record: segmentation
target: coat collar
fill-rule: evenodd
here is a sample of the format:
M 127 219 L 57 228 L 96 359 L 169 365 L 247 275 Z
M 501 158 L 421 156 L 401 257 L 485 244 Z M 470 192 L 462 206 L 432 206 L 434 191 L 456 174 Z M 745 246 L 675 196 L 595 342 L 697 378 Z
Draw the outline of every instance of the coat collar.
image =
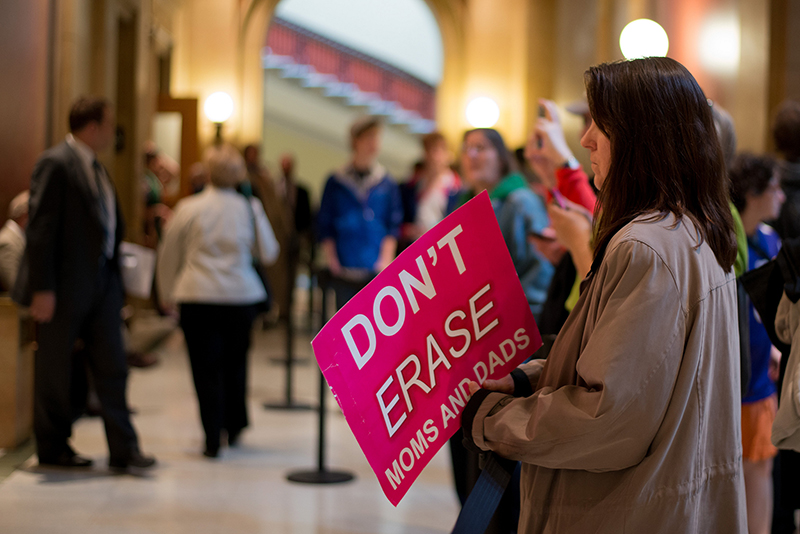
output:
M 379 163 L 374 164 L 369 175 L 359 179 L 352 162 L 335 173 L 336 180 L 353 192 L 358 199 L 363 202 L 367 199 L 371 190 L 382 181 L 386 174 L 386 170 Z

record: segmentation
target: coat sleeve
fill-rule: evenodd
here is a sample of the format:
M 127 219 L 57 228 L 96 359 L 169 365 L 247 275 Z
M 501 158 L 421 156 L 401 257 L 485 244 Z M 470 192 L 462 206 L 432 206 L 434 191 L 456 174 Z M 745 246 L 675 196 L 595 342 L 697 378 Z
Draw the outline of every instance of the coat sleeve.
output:
M 592 330 L 584 332 L 585 341 L 576 365 L 577 379 L 575 384 L 556 388 L 542 386 L 529 398 L 509 400 L 505 395 L 493 393 L 486 397 L 477 410 L 472 426 L 472 438 L 478 447 L 495 451 L 505 457 L 553 469 L 573 469 L 597 472 L 619 470 L 638 464 L 645 456 L 665 415 L 682 360 L 685 323 L 685 313 L 672 273 L 651 248 L 640 242 L 625 242 L 607 253 L 605 264 L 597 274 L 601 293 L 597 298 L 597 317 Z
M 34 170 L 31 181 L 29 208 L 29 220 L 26 230 L 26 243 L 28 259 L 28 279 L 31 292 L 56 290 L 56 269 L 58 261 L 58 238 L 62 224 L 67 176 L 65 166 L 55 158 L 46 158 L 39 161 Z
M 176 207 L 173 217 L 167 226 L 158 250 L 156 276 L 161 304 L 174 304 L 173 296 L 184 261 L 187 242 L 187 231 L 190 221 L 183 206 L 179 203 Z

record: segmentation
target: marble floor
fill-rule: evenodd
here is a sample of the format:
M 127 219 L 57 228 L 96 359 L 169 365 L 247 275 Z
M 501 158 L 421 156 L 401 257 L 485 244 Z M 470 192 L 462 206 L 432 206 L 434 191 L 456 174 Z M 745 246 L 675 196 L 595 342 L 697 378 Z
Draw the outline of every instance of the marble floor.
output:
M 282 330 L 255 331 L 251 354 L 250 397 L 251 424 L 237 449 L 224 449 L 220 459 L 210 460 L 202 457 L 202 434 L 183 339 L 178 329 L 157 350 L 161 362 L 153 368 L 132 370 L 128 395 L 144 452 L 157 456 L 160 465 L 145 476 L 111 474 L 106 468 L 107 454 L 101 420 L 85 417 L 74 426 L 73 448 L 96 461 L 93 469 L 81 472 L 39 468 L 34 455 L 0 483 L 0 534 L 285 534 L 404 533 L 429 534 L 450 532 L 458 513 L 447 448 L 438 453 L 397 508 L 389 504 L 331 396 L 327 402 L 327 468 L 350 471 L 356 480 L 337 485 L 309 485 L 287 482 L 286 475 L 295 470 L 316 469 L 317 412 L 265 410 L 262 403 L 283 400 L 285 369 L 272 359 L 283 357 L 283 334 Z M 308 335 L 298 335 L 296 356 L 306 361 L 295 367 L 294 391 L 298 402 L 317 402 L 318 372 L 312 357 Z

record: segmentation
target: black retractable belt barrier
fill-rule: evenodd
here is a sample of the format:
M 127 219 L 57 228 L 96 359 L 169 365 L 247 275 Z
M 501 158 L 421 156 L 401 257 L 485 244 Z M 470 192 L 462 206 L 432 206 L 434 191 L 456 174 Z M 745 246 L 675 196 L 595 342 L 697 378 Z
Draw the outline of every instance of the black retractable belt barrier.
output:
M 302 483 L 323 484 L 346 482 L 355 478 L 353 474 L 342 471 L 330 471 L 325 468 L 325 401 L 327 394 L 327 382 L 320 371 L 319 377 L 320 381 L 319 394 L 319 423 L 318 446 L 318 464 L 316 470 L 291 472 L 286 478 L 290 481 Z M 327 293 L 330 286 L 330 276 L 325 276 L 320 272 L 319 283 L 322 293 L 322 326 L 327 322 Z
M 464 504 L 451 534 L 484 534 L 512 477 L 517 462 L 503 458 L 493 453 L 488 453 L 486 462 L 479 478 Z

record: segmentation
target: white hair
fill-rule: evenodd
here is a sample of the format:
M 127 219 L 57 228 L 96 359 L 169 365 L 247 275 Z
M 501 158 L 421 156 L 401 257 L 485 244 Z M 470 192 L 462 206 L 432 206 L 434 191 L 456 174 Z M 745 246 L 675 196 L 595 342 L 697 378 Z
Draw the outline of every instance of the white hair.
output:
M 230 144 L 223 144 L 221 145 L 213 145 L 207 149 L 204 155 L 205 163 L 208 169 L 210 181 L 214 185 L 221 188 L 234 188 L 246 178 L 246 168 L 244 160 L 240 153 Z

